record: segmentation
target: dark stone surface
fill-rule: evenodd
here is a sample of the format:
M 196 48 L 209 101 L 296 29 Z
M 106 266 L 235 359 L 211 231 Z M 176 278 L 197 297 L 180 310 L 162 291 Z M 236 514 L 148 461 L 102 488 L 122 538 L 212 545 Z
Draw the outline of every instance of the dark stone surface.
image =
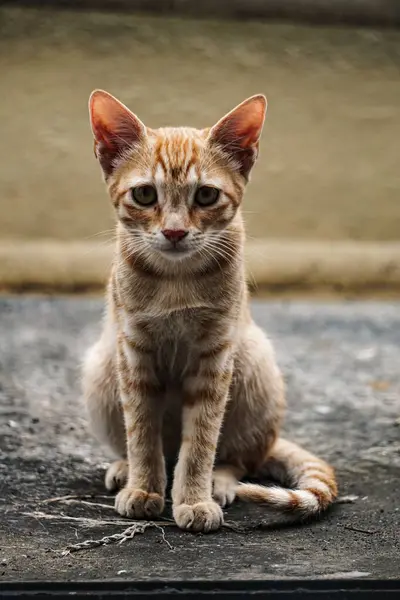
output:
M 352 504 L 338 504 L 322 520 L 303 526 L 277 527 L 278 518 L 261 507 L 236 504 L 226 511 L 226 519 L 245 529 L 239 532 L 226 529 L 209 536 L 187 534 L 171 526 L 165 527 L 165 538 L 173 547 L 172 551 L 159 529 L 150 529 L 131 540 L 63 556 L 66 545 L 123 531 L 128 525 L 110 509 L 82 504 L 44 503 L 47 498 L 72 494 L 94 496 L 90 501 L 112 506 L 112 497 L 106 498 L 102 485 L 103 470 L 109 458 L 88 432 L 84 410 L 79 398 L 79 363 L 87 346 L 96 338 L 101 314 L 101 301 L 88 299 L 24 299 L 2 298 L 0 308 L 0 581 L 22 579 L 95 579 L 99 578 L 232 579 L 357 577 L 394 578 L 400 574 L 400 511 L 399 494 L 400 456 L 400 382 L 399 359 L 400 333 L 400 303 L 349 303 L 339 304 L 254 302 L 254 317 L 273 337 L 288 386 L 288 413 L 285 428 L 288 435 L 333 463 L 338 472 L 341 494 L 355 494 L 359 498 Z

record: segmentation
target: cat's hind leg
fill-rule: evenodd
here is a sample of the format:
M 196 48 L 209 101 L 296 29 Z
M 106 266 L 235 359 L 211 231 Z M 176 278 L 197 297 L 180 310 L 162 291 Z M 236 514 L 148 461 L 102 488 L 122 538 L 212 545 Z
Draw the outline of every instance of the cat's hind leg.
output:
M 107 471 L 105 478 L 105 486 L 110 492 L 125 486 L 128 467 L 126 459 L 126 439 L 122 408 L 120 402 L 114 362 L 113 341 L 105 331 L 101 338 L 88 350 L 83 367 L 83 395 L 87 410 L 91 427 L 96 438 L 108 446 L 120 460 L 111 464 Z
M 285 512 L 290 512 L 296 517 L 307 517 L 320 512 L 327 508 L 335 499 L 337 492 L 335 477 L 332 469 L 327 463 L 295 444 L 278 436 L 285 404 L 283 383 L 276 363 L 272 346 L 261 329 L 252 323 L 247 329 L 238 348 L 230 400 L 220 441 L 219 456 L 222 463 L 244 465 L 247 475 L 256 476 L 265 475 L 280 483 L 282 487 L 274 486 L 265 486 L 247 483 L 239 483 L 235 494 L 239 499 L 266 504 L 272 508 Z
M 236 496 L 238 484 L 240 479 L 245 473 L 244 469 L 240 469 L 231 465 L 217 465 L 214 470 L 213 475 L 213 499 L 223 508 L 232 504 Z
M 229 506 L 234 501 L 237 491 L 238 482 L 245 472 L 236 467 L 229 465 L 225 465 L 223 466 L 216 466 L 213 473 L 213 499 L 223 508 Z
M 123 488 L 126 484 L 128 477 L 128 460 L 118 460 L 111 463 L 106 472 L 105 479 L 105 486 L 107 490 L 111 492 L 116 491 Z

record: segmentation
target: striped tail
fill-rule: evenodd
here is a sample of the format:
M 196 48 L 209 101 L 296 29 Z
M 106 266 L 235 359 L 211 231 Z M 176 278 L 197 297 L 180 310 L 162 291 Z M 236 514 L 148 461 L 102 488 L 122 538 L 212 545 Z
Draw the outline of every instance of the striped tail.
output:
M 236 492 L 236 496 L 244 501 L 268 504 L 271 508 L 292 514 L 300 518 L 306 518 L 316 515 L 325 510 L 333 503 L 337 496 L 337 486 L 333 469 L 326 463 L 292 442 L 279 438 L 272 449 L 263 468 L 262 473 L 293 489 L 273 486 L 269 487 L 247 483 L 239 483 Z

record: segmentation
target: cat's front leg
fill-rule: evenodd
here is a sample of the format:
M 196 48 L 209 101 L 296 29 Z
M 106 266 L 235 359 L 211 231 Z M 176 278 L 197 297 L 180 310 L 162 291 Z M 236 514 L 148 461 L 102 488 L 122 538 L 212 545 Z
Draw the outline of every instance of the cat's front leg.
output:
M 180 528 L 206 532 L 218 529 L 223 524 L 223 514 L 221 508 L 212 498 L 212 474 L 218 440 L 227 401 L 232 373 L 232 362 L 230 358 L 222 364 L 207 365 L 186 380 L 184 390 L 181 449 L 175 471 L 172 491 L 173 515 Z
M 160 400 L 161 388 L 154 374 L 148 357 L 144 357 L 137 353 L 125 341 L 119 344 L 118 355 L 118 376 L 122 406 L 124 411 L 128 465 L 129 464 L 127 484 L 116 496 L 115 507 L 118 513 L 124 516 L 140 519 L 145 518 L 153 518 L 158 516 L 163 512 L 166 481 L 165 464 L 162 447 L 162 404 Z

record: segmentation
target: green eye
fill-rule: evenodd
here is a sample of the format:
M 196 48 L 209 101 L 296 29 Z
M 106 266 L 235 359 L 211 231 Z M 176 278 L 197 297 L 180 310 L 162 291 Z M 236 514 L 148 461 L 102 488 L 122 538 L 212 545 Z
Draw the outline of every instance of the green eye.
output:
M 136 187 L 132 188 L 131 192 L 132 198 L 136 203 L 142 206 L 151 206 L 157 202 L 157 191 L 153 186 L 149 185 L 143 185 Z
M 209 206 L 215 203 L 218 199 L 220 192 L 218 189 L 210 186 L 202 186 L 197 189 L 195 196 L 195 201 L 198 205 L 203 206 Z

